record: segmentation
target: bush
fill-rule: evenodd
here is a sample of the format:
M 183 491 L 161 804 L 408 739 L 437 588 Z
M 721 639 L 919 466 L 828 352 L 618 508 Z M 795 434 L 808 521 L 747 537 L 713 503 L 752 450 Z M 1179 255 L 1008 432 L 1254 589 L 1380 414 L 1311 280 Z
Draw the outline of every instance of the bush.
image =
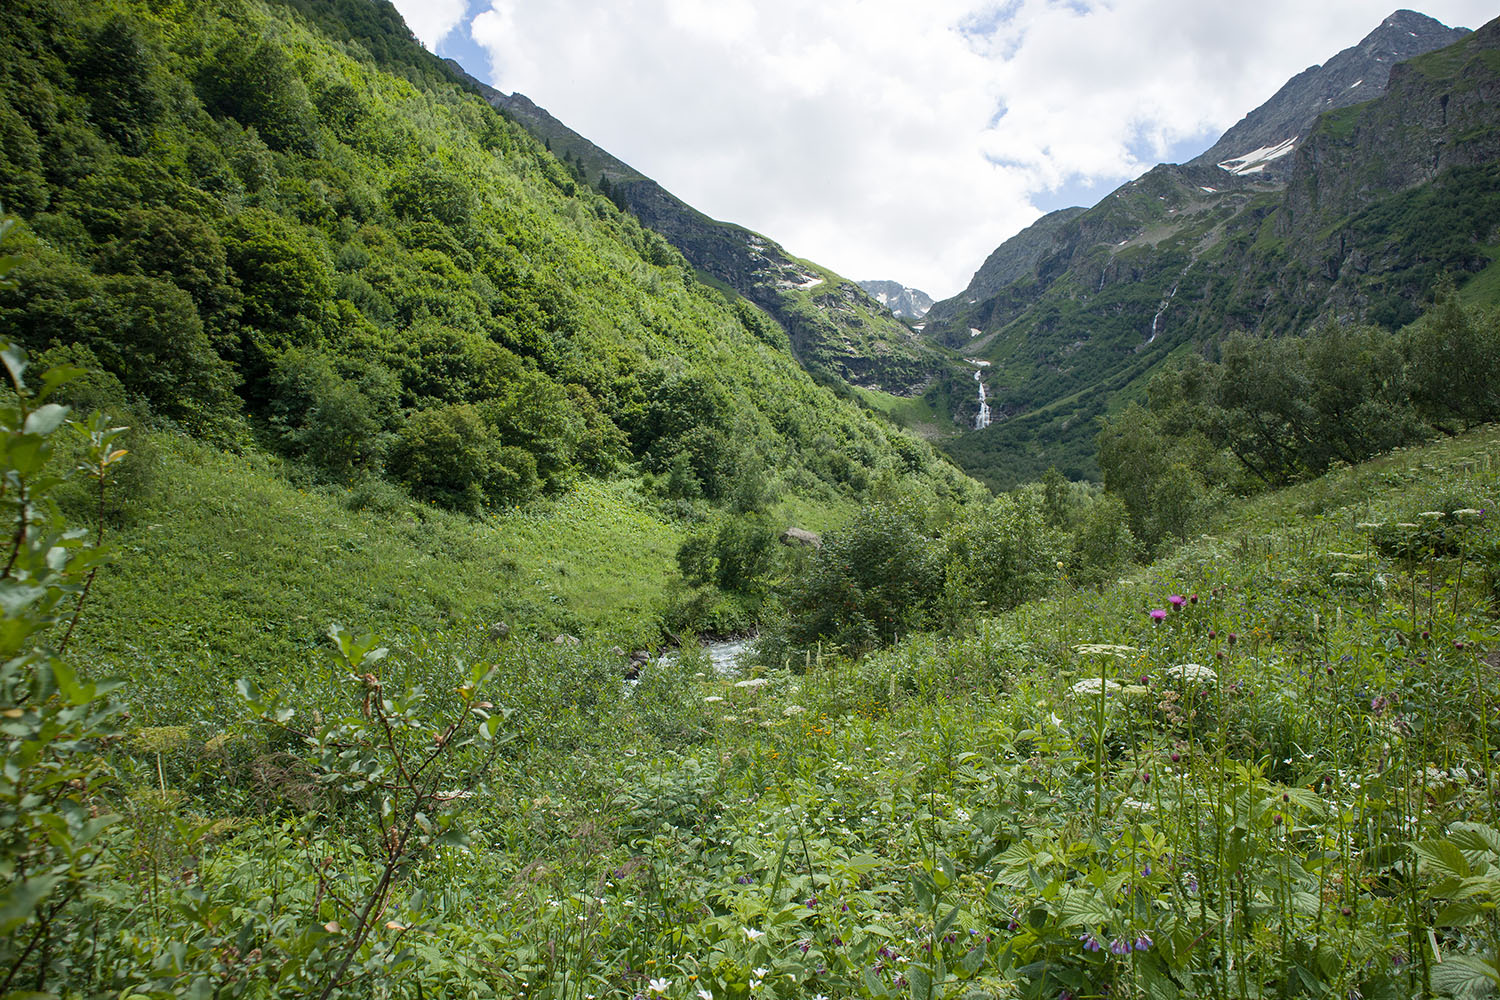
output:
M 907 503 L 881 503 L 862 507 L 847 526 L 828 534 L 807 572 L 792 583 L 786 596 L 788 638 L 794 645 L 806 645 L 824 639 L 849 649 L 861 649 L 893 641 L 897 637 L 929 625 L 934 606 L 943 586 L 941 546 L 926 533 L 921 513 Z
M 535 495 L 538 483 L 535 460 L 521 448 L 502 445 L 496 430 L 484 421 L 475 407 L 467 403 L 420 411 L 412 415 L 401 429 L 390 455 L 389 466 L 392 473 L 410 489 L 415 497 L 457 510 L 473 513 L 491 502 L 521 504 Z

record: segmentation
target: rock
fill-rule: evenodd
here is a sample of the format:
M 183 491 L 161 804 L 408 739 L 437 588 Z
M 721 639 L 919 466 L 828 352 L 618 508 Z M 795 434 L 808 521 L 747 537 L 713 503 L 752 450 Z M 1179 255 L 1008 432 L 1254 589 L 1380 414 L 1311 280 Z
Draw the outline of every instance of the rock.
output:
M 578 637 L 564 633 L 557 636 L 552 640 L 555 645 L 577 647 L 582 643 Z
M 503 621 L 497 621 L 491 625 L 488 631 L 488 636 L 491 642 L 498 642 L 505 639 L 509 636 L 511 630 L 509 625 Z
M 800 545 L 817 549 L 821 549 L 821 536 L 817 533 L 794 527 L 788 527 L 780 536 L 781 543 L 785 545 Z

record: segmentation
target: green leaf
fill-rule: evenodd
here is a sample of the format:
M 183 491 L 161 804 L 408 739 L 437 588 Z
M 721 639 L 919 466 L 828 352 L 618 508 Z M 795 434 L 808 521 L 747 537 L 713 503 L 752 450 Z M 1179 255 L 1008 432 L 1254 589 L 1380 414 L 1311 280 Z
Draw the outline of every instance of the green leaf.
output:
M 27 417 L 24 428 L 26 433 L 44 436 L 53 432 L 62 424 L 70 411 L 69 407 L 60 404 L 48 403 L 31 412 Z
M 906 970 L 907 977 L 909 984 L 910 996 L 915 1000 L 930 1000 L 932 993 L 932 980 L 926 970 L 913 966 Z
M 1476 956 L 1464 955 L 1450 955 L 1432 969 L 1431 976 L 1433 986 L 1445 993 L 1460 1000 L 1479 1000 L 1490 995 L 1496 986 L 1500 986 L 1500 968 Z
M 17 345 L 6 343 L 0 350 L 0 357 L 9 373 L 14 384 L 19 388 L 24 388 L 23 374 L 28 364 L 28 359 L 26 351 Z
M 26 922 L 49 892 L 61 879 L 62 875 L 48 875 L 29 878 L 10 885 L 0 891 L 0 935 L 9 935 Z
M 1429 870 L 1440 875 L 1449 876 L 1461 880 L 1467 878 L 1471 873 L 1469 862 L 1462 852 L 1451 840 L 1428 841 L 1417 845 L 1417 851 Z
M 77 706 L 86 704 L 93 699 L 95 692 L 93 685 L 79 682 L 76 674 L 69 664 L 61 660 L 56 660 L 51 665 L 53 677 L 59 690 L 70 704 Z
M 959 906 L 953 906 L 944 918 L 940 920 L 934 932 L 934 937 L 940 937 L 944 935 L 952 925 L 957 917 L 959 912 Z

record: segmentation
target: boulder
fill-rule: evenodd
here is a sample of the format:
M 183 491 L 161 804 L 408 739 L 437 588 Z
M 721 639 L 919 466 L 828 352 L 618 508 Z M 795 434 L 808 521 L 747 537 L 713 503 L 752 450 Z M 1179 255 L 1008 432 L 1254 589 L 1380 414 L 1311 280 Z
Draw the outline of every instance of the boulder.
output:
M 497 621 L 490 626 L 488 632 L 489 641 L 498 642 L 505 639 L 509 636 L 511 630 L 509 625 L 503 621 Z
M 821 549 L 821 536 L 817 533 L 794 527 L 788 527 L 780 536 L 781 543 L 788 546 L 799 545 L 816 549 Z
M 555 645 L 577 647 L 582 643 L 578 637 L 564 633 L 557 636 L 552 640 Z

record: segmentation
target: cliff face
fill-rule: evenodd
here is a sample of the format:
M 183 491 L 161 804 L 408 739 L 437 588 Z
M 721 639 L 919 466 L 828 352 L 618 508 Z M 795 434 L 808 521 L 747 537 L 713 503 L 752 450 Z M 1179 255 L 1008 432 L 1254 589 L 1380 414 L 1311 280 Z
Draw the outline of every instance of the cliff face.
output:
M 693 266 L 768 313 L 786 332 L 798 360 L 817 377 L 906 395 L 917 393 L 953 366 L 950 361 L 854 282 L 816 264 L 793 257 L 772 240 L 744 228 L 710 218 L 678 199 L 656 182 L 578 134 L 521 94 L 504 94 L 462 74 L 484 98 L 542 141 L 565 162 L 577 164 L 584 182 L 604 188 L 651 229 L 672 243 Z

